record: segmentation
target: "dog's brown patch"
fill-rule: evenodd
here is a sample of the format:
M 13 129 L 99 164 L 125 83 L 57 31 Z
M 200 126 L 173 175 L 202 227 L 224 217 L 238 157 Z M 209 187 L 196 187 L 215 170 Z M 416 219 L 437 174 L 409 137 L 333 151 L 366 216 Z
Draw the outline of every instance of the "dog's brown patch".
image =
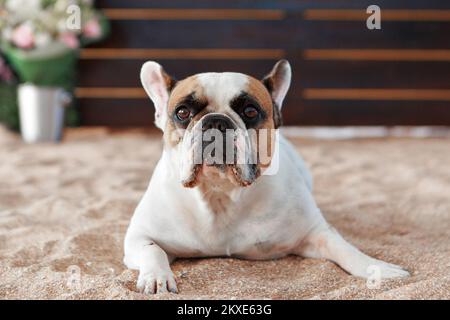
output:
M 181 100 L 185 98 L 187 94 L 192 94 L 199 99 L 204 99 L 203 88 L 197 79 L 196 75 L 187 78 L 178 82 L 176 86 L 174 87 L 172 92 L 169 98 L 168 105 L 168 111 L 170 115 L 174 110 L 174 109 Z
M 263 82 L 254 78 L 249 76 L 249 81 L 247 89 L 248 93 L 252 95 L 255 99 L 256 98 L 260 105 L 264 110 L 267 116 L 265 121 L 260 124 L 256 129 L 258 133 L 257 136 L 257 149 L 259 154 L 258 159 L 262 159 L 262 151 L 260 142 L 260 138 L 263 133 L 262 129 L 267 129 L 267 156 L 271 159 L 273 152 L 273 142 L 274 134 L 273 129 L 277 128 L 279 114 L 279 110 L 276 110 L 278 113 L 274 112 L 274 109 L 277 108 L 273 103 L 271 95 L 266 87 Z M 259 163 L 260 168 L 264 169 L 270 165 L 270 161 L 264 164 Z M 275 117 L 277 117 L 277 121 L 275 121 Z
M 166 125 L 164 138 L 165 140 L 165 145 L 169 147 L 174 147 L 181 141 L 182 137 L 181 133 L 178 132 L 178 129 L 172 119 L 172 115 L 174 110 L 181 101 L 186 98 L 187 95 L 192 95 L 199 100 L 204 101 L 205 97 L 203 92 L 204 90 L 198 81 L 196 75 L 194 75 L 187 78 L 177 82 L 170 95 L 168 103 L 168 110 L 167 108 L 168 118 L 169 118 Z M 197 119 L 202 116 L 203 112 L 198 113 L 191 122 L 190 126 L 196 123 Z
M 256 98 L 260 105 L 264 110 L 267 116 L 268 121 L 272 123 L 273 115 L 273 105 L 271 96 L 267 89 L 262 82 L 250 76 L 248 77 L 249 81 L 247 87 L 247 91 L 252 97 Z M 264 127 L 274 127 L 269 124 L 265 124 Z

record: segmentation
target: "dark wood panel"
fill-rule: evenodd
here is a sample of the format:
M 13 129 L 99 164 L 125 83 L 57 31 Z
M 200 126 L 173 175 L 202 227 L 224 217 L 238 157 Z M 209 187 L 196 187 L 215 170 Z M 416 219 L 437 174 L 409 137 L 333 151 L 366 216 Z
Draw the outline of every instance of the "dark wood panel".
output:
M 217 21 L 165 21 L 159 20 L 155 21 L 143 20 L 115 20 L 111 22 L 112 28 L 111 36 L 97 47 L 106 48 L 224 48 L 280 48 L 289 47 L 293 48 L 299 45 L 301 34 L 298 21 L 289 20 L 271 21 Z
M 450 8 L 450 2 L 446 0 L 416 0 L 412 1 L 398 0 L 377 0 L 375 4 L 373 0 L 257 0 L 198 0 L 194 1 L 190 0 L 126 0 L 96 0 L 98 7 L 109 8 L 119 8 L 123 7 L 140 8 L 227 8 L 246 8 L 271 9 L 275 8 L 292 9 L 319 8 L 365 8 L 370 5 L 376 4 L 383 8 L 414 8 L 418 9 L 425 8 L 435 8 L 439 9 Z
M 450 61 L 450 49 L 308 49 L 303 51 L 304 60 L 321 60 L 336 61 L 340 60 L 355 61 L 398 61 L 419 62 L 423 61 L 448 62 Z
M 321 125 L 325 126 L 368 125 L 450 125 L 450 102 L 420 101 L 335 101 L 306 100 L 298 102 L 296 107 L 292 106 L 291 108 L 283 110 L 284 125 Z
M 374 31 L 367 29 L 364 21 L 306 21 L 299 19 L 292 18 L 278 21 L 225 21 L 170 21 L 116 20 L 112 21 L 112 32 L 110 37 L 99 45 L 100 48 L 237 48 L 293 49 L 346 48 L 432 48 L 440 49 L 450 48 L 448 37 L 450 33 L 450 22 L 426 22 L 388 21 L 382 22 L 382 29 Z
M 80 60 L 80 73 L 79 86 L 84 87 L 140 87 L 139 75 L 140 69 L 145 60 L 109 60 L 105 61 L 91 60 Z M 235 72 L 240 72 L 251 75 L 257 78 L 261 78 L 268 73 L 276 62 L 276 60 L 172 60 L 161 60 L 156 60 L 162 65 L 168 73 L 178 79 L 182 79 L 195 73 L 208 72 L 222 72 L 226 71 Z
M 106 16 L 111 19 L 116 20 L 226 20 L 230 21 L 237 20 L 283 20 L 287 11 L 278 9 L 241 9 L 219 8 L 221 9 L 205 8 L 200 9 L 196 8 L 171 9 L 169 8 L 106 8 L 108 9 L 103 9 Z
M 370 48 L 374 49 L 389 48 L 411 48 L 434 49 L 441 49 L 450 48 L 450 41 L 446 40 L 450 31 L 450 22 L 402 22 L 382 21 L 382 30 L 368 30 L 364 21 L 304 21 L 301 25 L 302 32 L 299 46 L 305 49 L 312 48 L 316 49 L 325 48 Z
M 285 125 L 364 125 L 450 125 L 450 102 L 420 101 L 320 101 L 316 100 L 306 101 L 297 100 L 295 107 L 292 103 L 290 108 L 283 108 L 283 119 Z M 79 99 L 79 106 L 82 125 L 90 126 L 94 125 L 107 125 L 120 127 L 135 126 L 153 127 L 153 107 L 149 99 Z
M 308 88 L 303 90 L 303 98 L 311 100 L 347 100 L 382 101 L 445 101 L 450 102 L 450 90 L 446 89 L 433 89 L 411 88 L 406 89 L 390 88 L 346 88 L 342 89 L 336 88 Z
M 101 60 L 114 59 L 163 59 L 165 60 L 170 59 L 211 60 L 224 59 L 231 60 L 242 59 L 240 60 L 280 59 L 285 57 L 285 51 L 280 49 L 233 49 L 213 48 L 201 49 L 185 48 L 173 49 L 149 48 L 145 49 L 127 48 L 90 48 L 88 49 L 82 49 L 80 55 L 81 59 L 97 59 Z
M 415 88 L 446 89 L 450 89 L 450 62 L 444 62 L 422 61 L 420 62 L 406 61 L 302 61 L 294 64 L 293 72 L 298 73 L 298 77 L 299 85 L 303 88 L 350 88 L 354 87 L 363 88 Z
M 360 88 L 415 88 L 450 89 L 450 61 L 446 62 L 420 61 L 422 62 L 402 61 L 306 61 L 296 59 L 292 61 L 293 75 L 293 87 L 304 88 L 351 88 L 356 86 Z M 141 67 L 145 60 L 111 60 L 99 62 L 95 60 L 81 60 L 79 86 L 84 87 L 140 87 L 139 73 Z M 273 66 L 276 60 L 158 60 L 171 75 L 178 79 L 182 79 L 195 73 L 206 72 L 222 72 L 226 71 L 239 72 L 251 75 L 257 78 L 262 78 Z
M 441 21 L 450 21 L 450 10 L 436 9 L 388 9 L 382 8 L 381 13 L 382 21 L 414 21 L 418 22 Z M 366 21 L 368 16 L 366 10 L 356 9 L 308 9 L 303 11 L 303 16 L 305 20 L 337 21 Z M 147 10 L 153 10 L 152 8 Z
M 134 126 L 145 127 L 149 127 L 153 126 L 154 110 L 152 102 L 148 99 L 78 99 L 78 109 L 80 112 L 80 121 L 82 126 L 102 126 L 125 127 Z
M 177 16 L 171 18 L 170 12 L 165 14 L 168 20 L 140 19 L 135 11 L 128 21 L 125 14 L 115 11 L 110 38 L 92 49 L 80 62 L 79 94 L 85 96 L 79 100 L 82 124 L 87 125 L 136 126 L 153 126 L 153 106 L 140 87 L 139 70 L 145 60 L 155 59 L 163 65 L 167 71 L 180 79 L 195 73 L 211 71 L 236 71 L 253 75 L 258 78 L 265 74 L 279 57 L 285 57 L 291 62 L 294 74 L 292 87 L 286 99 L 283 111 L 286 125 L 450 125 L 450 112 L 449 91 L 437 91 L 450 88 L 450 52 L 442 49 L 450 49 L 450 22 L 441 17 L 439 21 L 382 21 L 382 30 L 371 31 L 367 29 L 362 15 L 357 19 L 352 18 L 356 11 L 333 13 L 332 9 L 356 9 L 363 12 L 374 1 L 356 0 L 236 0 L 198 1 L 176 0 L 99 0 L 96 5 L 105 8 L 146 8 L 177 9 Z M 203 14 L 198 20 L 184 19 L 180 14 L 183 9 L 268 9 L 274 11 L 265 22 L 263 14 L 256 20 L 244 20 L 246 12 L 241 12 L 228 20 L 215 20 Z M 438 0 L 381 0 L 376 3 L 383 9 L 450 9 L 450 1 Z M 194 54 L 189 58 L 179 49 L 233 49 L 273 50 L 272 54 L 249 58 L 220 54 L 206 58 Z M 379 52 L 375 55 L 362 52 L 339 53 L 335 49 L 421 49 L 425 52 Z M 391 18 L 401 20 L 407 16 L 405 11 L 395 13 Z M 110 51 L 110 49 L 152 49 L 148 51 Z M 167 51 L 154 57 L 156 49 L 170 49 L 170 59 Z M 320 9 L 307 20 L 305 15 L 310 9 Z M 418 89 L 422 95 L 414 95 L 407 89 Z M 372 89 L 384 89 L 385 96 L 378 96 L 379 91 Z M 430 54 L 429 49 L 441 50 Z M 116 98 L 108 96 L 114 91 Z M 412 20 L 420 20 L 416 14 Z M 439 57 L 439 61 L 433 61 L 433 57 Z M 316 49 L 331 49 L 326 52 Z M 109 49 L 101 52 L 95 49 Z M 304 93 L 310 98 L 305 100 Z M 152 16 L 149 10 L 147 18 Z

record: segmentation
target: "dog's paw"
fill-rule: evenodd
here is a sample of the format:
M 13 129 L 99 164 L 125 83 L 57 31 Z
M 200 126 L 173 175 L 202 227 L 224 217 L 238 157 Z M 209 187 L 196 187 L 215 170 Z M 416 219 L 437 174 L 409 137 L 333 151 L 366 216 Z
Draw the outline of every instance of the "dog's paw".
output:
M 140 292 L 148 295 L 153 294 L 173 292 L 171 293 L 177 293 L 177 287 L 175 278 L 172 272 L 140 272 L 137 282 L 137 288 Z
M 410 276 L 410 273 L 402 268 L 400 266 L 375 259 L 372 259 L 370 264 L 367 266 L 365 278 L 372 276 L 378 276 L 382 279 L 401 278 Z

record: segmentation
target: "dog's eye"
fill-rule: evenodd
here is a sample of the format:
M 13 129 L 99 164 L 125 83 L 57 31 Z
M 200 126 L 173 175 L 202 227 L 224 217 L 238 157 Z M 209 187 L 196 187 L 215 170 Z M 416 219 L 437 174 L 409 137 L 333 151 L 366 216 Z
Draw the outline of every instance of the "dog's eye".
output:
M 176 112 L 176 116 L 180 121 L 184 121 L 188 119 L 190 117 L 191 113 L 191 111 L 185 106 L 181 106 L 177 108 Z
M 259 113 L 258 109 L 253 105 L 252 104 L 248 104 L 244 109 L 243 112 L 244 116 L 248 118 L 249 119 L 255 119 L 257 116 L 258 118 Z

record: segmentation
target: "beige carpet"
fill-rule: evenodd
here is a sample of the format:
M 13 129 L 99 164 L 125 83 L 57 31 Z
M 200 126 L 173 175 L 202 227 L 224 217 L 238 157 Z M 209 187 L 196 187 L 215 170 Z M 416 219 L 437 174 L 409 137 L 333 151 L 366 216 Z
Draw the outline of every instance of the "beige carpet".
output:
M 180 295 L 160 295 L 159 299 L 200 298 L 338 299 L 382 298 L 395 299 L 450 299 L 450 139 L 374 139 L 369 140 L 332 141 L 296 140 L 296 145 L 311 167 L 315 180 L 315 196 L 327 219 L 348 239 L 368 254 L 405 267 L 414 275 L 407 279 L 383 282 L 379 289 L 368 289 L 364 280 L 350 276 L 331 262 L 293 257 L 272 261 L 246 261 L 231 259 L 178 260 L 172 267 L 178 278 Z M 109 132 L 105 129 L 71 130 L 61 145 L 26 145 L 4 129 L 0 129 L 0 299 L 147 299 L 135 291 L 136 272 L 125 269 L 122 263 L 122 242 L 129 219 L 145 189 L 161 149 L 160 136 L 139 131 Z

